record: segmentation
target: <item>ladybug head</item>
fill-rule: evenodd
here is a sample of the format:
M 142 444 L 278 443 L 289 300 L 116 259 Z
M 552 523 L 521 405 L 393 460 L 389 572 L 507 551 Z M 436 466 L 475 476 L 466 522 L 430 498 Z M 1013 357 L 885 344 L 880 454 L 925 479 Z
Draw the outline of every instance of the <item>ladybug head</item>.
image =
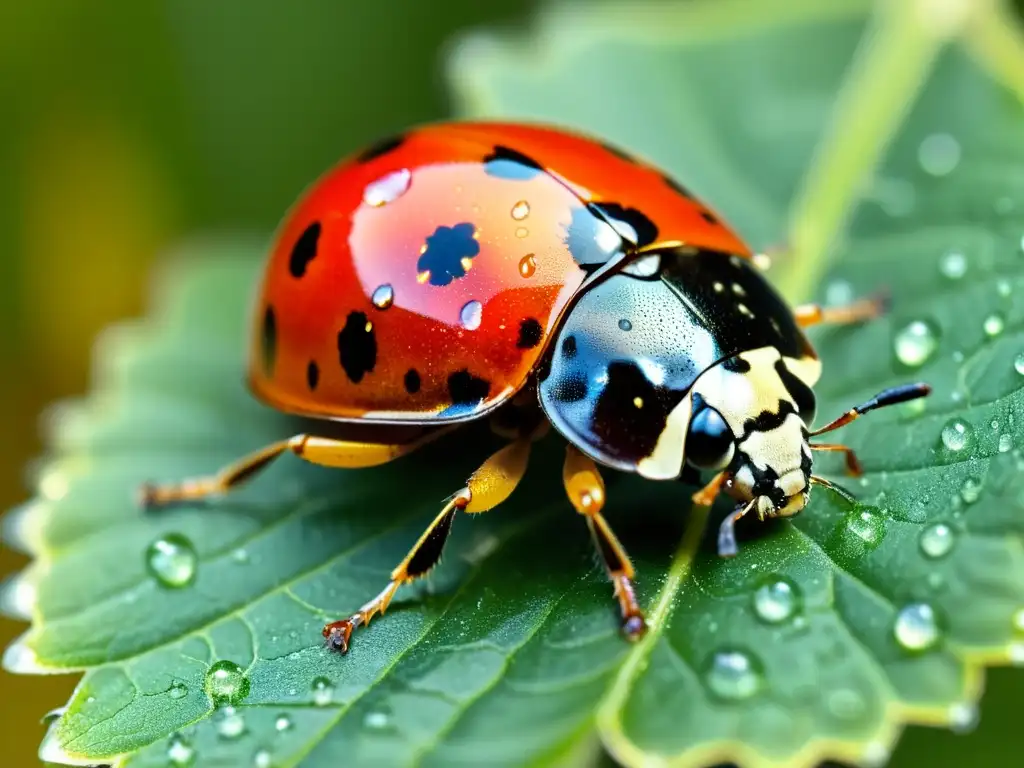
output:
M 685 444 L 686 463 L 700 470 L 725 472 L 724 490 L 741 502 L 753 502 L 753 510 L 761 517 L 790 516 L 803 509 L 809 497 L 812 462 L 808 426 L 814 415 L 814 397 L 810 389 L 788 366 L 777 350 L 767 348 L 743 353 L 708 370 L 695 382 L 691 395 L 692 409 Z

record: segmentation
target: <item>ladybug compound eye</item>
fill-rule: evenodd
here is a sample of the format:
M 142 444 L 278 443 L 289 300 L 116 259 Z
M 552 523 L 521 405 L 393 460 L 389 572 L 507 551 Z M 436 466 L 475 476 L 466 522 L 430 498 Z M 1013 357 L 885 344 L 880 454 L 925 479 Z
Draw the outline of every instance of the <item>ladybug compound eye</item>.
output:
M 729 464 L 734 454 L 735 440 L 729 427 L 719 412 L 710 406 L 705 406 L 696 412 L 691 420 L 685 446 L 686 459 L 689 464 L 699 469 L 706 470 L 722 469 Z

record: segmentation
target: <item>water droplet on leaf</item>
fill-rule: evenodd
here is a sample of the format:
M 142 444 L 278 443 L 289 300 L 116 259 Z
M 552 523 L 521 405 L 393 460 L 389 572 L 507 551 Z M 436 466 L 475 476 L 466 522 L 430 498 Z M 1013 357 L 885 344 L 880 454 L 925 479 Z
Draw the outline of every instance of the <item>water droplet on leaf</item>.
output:
M 979 478 L 973 477 L 969 477 L 964 480 L 960 490 L 960 496 L 964 503 L 968 505 L 973 504 L 979 499 L 983 487 L 983 483 Z
M 938 177 L 946 175 L 953 171 L 959 162 L 961 153 L 959 142 L 952 135 L 945 133 L 936 133 L 928 136 L 920 143 L 918 150 L 918 160 L 923 170 L 930 175 Z
M 254 768 L 270 768 L 272 764 L 272 757 L 269 751 L 261 748 L 254 753 L 253 758 L 253 764 Z
M 221 738 L 231 740 L 239 737 L 246 731 L 246 725 L 243 715 L 232 706 L 227 705 L 218 709 L 214 714 L 215 728 L 217 733 Z
M 370 729 L 379 730 L 386 728 L 389 723 L 389 717 L 387 713 L 378 711 L 368 713 L 364 719 L 364 726 Z
M 958 452 L 967 448 L 973 436 L 973 431 L 972 427 L 960 418 L 954 418 L 948 422 L 942 429 L 941 434 L 941 441 L 947 450 L 954 452 Z
M 180 768 L 193 765 L 196 754 L 194 748 L 179 734 L 175 733 L 170 736 L 166 753 L 168 761 L 171 765 Z
M 757 589 L 754 594 L 754 607 L 756 615 L 763 621 L 770 624 L 777 624 L 785 621 L 792 617 L 799 607 L 800 599 L 797 589 L 788 581 L 784 579 L 778 579 L 764 584 Z
M 986 317 L 983 323 L 983 329 L 986 335 L 990 337 L 998 336 L 1004 330 L 1005 322 L 1002 316 L 996 312 Z
M 292 729 L 293 723 L 289 715 L 285 714 L 280 714 L 275 721 L 275 728 L 278 732 L 282 732 Z
M 183 682 L 174 682 L 171 686 L 168 692 L 169 696 L 173 699 L 180 699 L 185 697 L 188 692 L 188 688 Z
M 331 681 L 324 677 L 317 677 L 312 684 L 312 695 L 314 704 L 318 706 L 328 706 L 333 700 L 334 686 Z
M 913 651 L 923 651 L 935 645 L 939 638 L 939 629 L 936 616 L 932 607 L 926 603 L 917 602 L 906 605 L 898 612 L 893 629 L 893 633 L 896 640 L 903 648 Z
M 215 703 L 227 702 L 236 703 L 248 696 L 250 684 L 242 669 L 236 664 L 228 660 L 221 660 L 212 665 L 208 671 L 205 680 L 205 690 Z
M 831 714 L 838 719 L 848 721 L 857 719 L 863 716 L 867 708 L 867 702 L 861 693 L 852 689 L 840 688 L 827 693 L 826 705 Z
M 967 261 L 966 257 L 963 253 L 956 251 L 950 251 L 941 258 L 939 265 L 940 271 L 945 277 L 955 280 L 964 276 L 967 270 Z
M 756 694 L 763 686 L 763 674 L 754 658 L 741 650 L 719 651 L 711 657 L 705 672 L 705 681 L 710 691 L 721 699 L 735 701 L 747 699 Z
M 920 549 L 925 556 L 934 559 L 942 558 L 950 552 L 955 542 L 955 535 L 953 531 L 948 525 L 941 523 L 936 523 L 925 528 L 920 535 L 919 542 Z
M 902 364 L 913 368 L 920 367 L 932 357 L 938 347 L 939 337 L 938 329 L 932 323 L 922 320 L 913 320 L 896 333 L 893 342 L 895 355 Z
M 168 534 L 151 543 L 147 549 L 145 557 L 147 569 L 156 580 L 163 586 L 171 588 L 181 588 L 191 583 L 195 577 L 199 558 L 190 540 L 179 534 Z

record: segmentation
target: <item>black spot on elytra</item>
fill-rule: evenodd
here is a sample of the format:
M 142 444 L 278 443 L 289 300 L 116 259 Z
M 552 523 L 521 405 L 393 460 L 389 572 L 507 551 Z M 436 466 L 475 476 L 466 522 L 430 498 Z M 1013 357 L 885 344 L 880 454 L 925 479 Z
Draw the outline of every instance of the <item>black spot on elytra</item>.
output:
M 293 277 L 300 278 L 304 276 L 308 265 L 317 255 L 317 247 L 322 228 L 320 222 L 312 222 L 302 233 L 293 246 L 289 260 L 289 271 Z
M 466 272 L 461 259 L 477 257 L 481 248 L 474 237 L 475 229 L 473 223 L 463 222 L 450 227 L 441 225 L 426 239 L 426 249 L 420 256 L 417 263 L 418 272 L 429 271 L 429 284 L 436 286 L 446 286 L 454 280 L 465 276 Z
M 434 567 L 440 559 L 458 509 L 454 508 L 431 529 L 423 543 L 419 545 L 406 565 L 406 573 L 411 577 L 422 576 Z
M 377 346 L 374 331 L 365 314 L 361 312 L 351 312 L 348 316 L 345 327 L 338 333 L 337 342 L 340 362 L 348 378 L 354 383 L 359 383 L 367 373 L 372 372 L 375 366 L 377 357 Z
M 739 355 L 736 355 L 723 361 L 722 365 L 725 370 L 735 373 L 743 374 L 748 372 L 752 369 L 750 363 Z
M 795 403 L 797 411 L 804 423 L 808 425 L 812 424 L 816 414 L 816 399 L 812 389 L 788 369 L 784 360 L 780 359 L 775 362 L 775 369 L 780 379 Z
M 565 337 L 561 345 L 561 353 L 567 358 L 571 359 L 577 354 L 577 342 L 574 335 L 570 335 Z
M 535 160 L 522 153 L 503 145 L 496 145 L 491 153 L 484 158 L 484 170 L 488 175 L 500 178 L 514 180 L 529 180 L 543 172 L 542 166 Z
M 676 193 L 691 200 L 693 197 L 692 193 L 675 179 L 667 175 L 663 175 L 662 178 L 665 184 Z
M 719 223 L 718 219 L 711 213 L 707 211 L 701 211 L 701 216 L 704 220 L 710 224 L 714 225 L 718 225 Z
M 490 381 L 471 375 L 466 368 L 448 375 L 448 389 L 450 398 L 453 404 L 462 406 L 479 404 L 486 398 L 490 390 Z
M 273 374 L 276 358 L 277 338 L 277 331 L 276 316 L 272 306 L 267 306 L 263 317 L 261 339 L 261 353 L 264 375 L 270 378 Z
M 540 343 L 543 333 L 543 328 L 538 320 L 534 318 L 526 318 L 520 323 L 517 347 L 523 349 L 530 349 L 535 347 Z
M 377 142 L 363 150 L 357 157 L 358 162 L 365 163 L 380 157 L 393 151 L 403 144 L 405 140 L 405 136 L 400 134 L 399 135 L 388 137 Z
M 320 373 L 316 361 L 311 360 L 308 364 L 307 369 L 307 382 L 309 389 L 315 391 L 318 385 Z
M 404 379 L 404 387 L 409 394 L 416 394 L 421 389 L 421 379 L 420 375 L 416 369 L 412 368 L 406 372 Z
M 636 233 L 635 246 L 642 247 L 648 245 L 656 240 L 658 235 L 658 228 L 645 214 L 634 208 L 625 208 L 620 204 L 612 202 L 604 202 L 599 204 L 591 202 L 588 207 L 598 212 L 603 218 L 620 221 L 629 225 Z

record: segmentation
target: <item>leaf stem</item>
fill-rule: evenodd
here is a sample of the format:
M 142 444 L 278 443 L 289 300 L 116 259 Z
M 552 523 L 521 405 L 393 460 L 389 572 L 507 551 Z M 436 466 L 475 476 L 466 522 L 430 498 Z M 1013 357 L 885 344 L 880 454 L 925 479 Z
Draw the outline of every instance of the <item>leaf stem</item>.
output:
M 660 762 L 635 744 L 623 731 L 621 717 L 622 708 L 628 699 L 634 684 L 641 673 L 651 652 L 663 633 L 670 610 L 680 588 L 691 572 L 695 556 L 708 522 L 710 508 L 694 505 L 690 520 L 653 608 L 649 615 L 649 632 L 627 655 L 607 694 L 598 707 L 596 718 L 597 729 L 606 747 L 618 761 L 628 766 L 649 765 Z
M 973 0 L 958 0 L 940 5 L 929 0 L 907 0 L 903 2 L 880 0 L 844 81 L 832 114 L 831 125 L 818 147 L 790 215 L 790 245 L 795 257 L 780 264 L 776 283 L 791 300 L 806 300 L 824 276 L 833 247 L 845 226 L 863 188 L 904 119 L 927 78 L 944 44 L 963 27 Z

